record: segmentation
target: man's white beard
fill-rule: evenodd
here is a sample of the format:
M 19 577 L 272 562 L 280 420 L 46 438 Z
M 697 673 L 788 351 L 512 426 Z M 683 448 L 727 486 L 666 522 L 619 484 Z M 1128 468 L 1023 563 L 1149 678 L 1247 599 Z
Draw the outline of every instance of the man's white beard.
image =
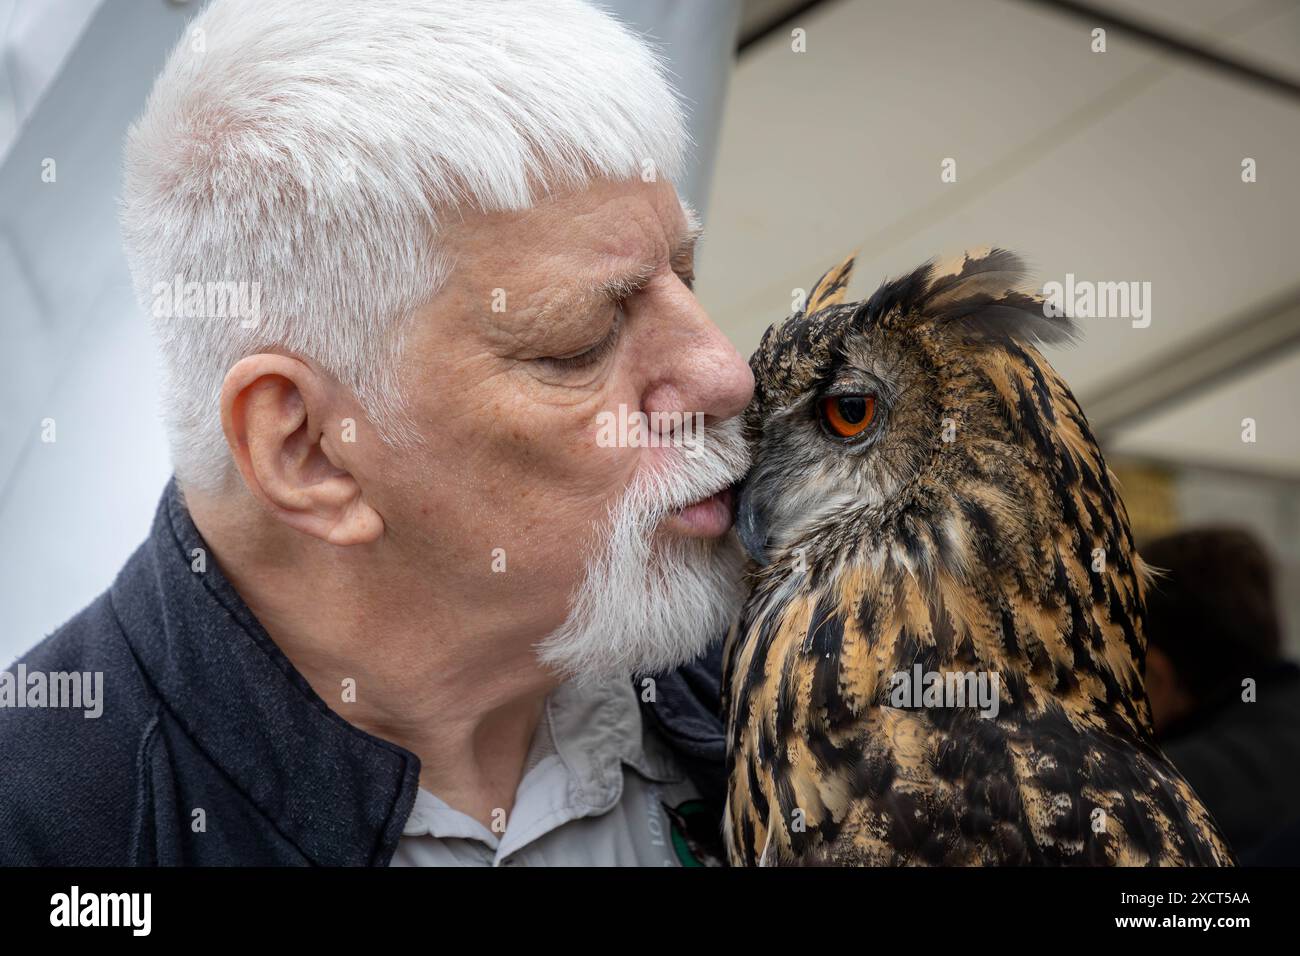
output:
M 584 581 L 576 591 L 566 622 L 538 645 L 541 661 L 560 674 L 584 684 L 617 677 L 665 673 L 698 656 L 729 627 L 743 600 L 741 577 L 746 557 L 733 531 L 715 540 L 654 533 L 661 522 L 672 514 L 740 481 L 747 469 L 750 455 L 735 417 L 698 434 L 688 456 L 681 448 L 669 448 L 653 472 L 642 470 L 610 512 L 608 545 L 589 560 Z

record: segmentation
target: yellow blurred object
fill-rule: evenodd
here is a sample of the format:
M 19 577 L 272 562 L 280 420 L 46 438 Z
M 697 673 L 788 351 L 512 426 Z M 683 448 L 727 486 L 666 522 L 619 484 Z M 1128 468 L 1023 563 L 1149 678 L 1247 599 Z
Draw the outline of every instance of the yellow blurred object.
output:
M 1120 484 L 1119 491 L 1127 509 L 1133 534 L 1138 543 L 1172 532 L 1181 525 L 1176 496 L 1176 474 L 1173 468 L 1132 459 L 1120 458 L 1109 463 Z

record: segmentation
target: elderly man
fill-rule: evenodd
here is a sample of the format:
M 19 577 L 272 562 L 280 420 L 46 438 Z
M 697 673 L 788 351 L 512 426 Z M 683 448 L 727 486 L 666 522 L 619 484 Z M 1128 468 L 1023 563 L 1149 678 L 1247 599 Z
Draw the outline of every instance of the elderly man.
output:
M 164 493 L 152 532 L 109 591 L 19 662 L 26 675 L 103 674 L 102 714 L 55 706 L 0 709 L 0 864 L 668 864 L 704 862 L 717 831 L 723 748 L 717 709 L 717 640 L 736 608 L 741 554 L 731 533 L 730 489 L 747 467 L 735 420 L 753 388 L 747 366 L 690 292 L 698 223 L 673 190 L 685 143 L 681 111 L 654 56 L 616 20 L 577 0 L 465 3 L 460 0 L 215 0 L 175 49 L 126 145 L 122 227 L 140 301 L 153 319 L 168 374 L 163 395 L 177 478 Z

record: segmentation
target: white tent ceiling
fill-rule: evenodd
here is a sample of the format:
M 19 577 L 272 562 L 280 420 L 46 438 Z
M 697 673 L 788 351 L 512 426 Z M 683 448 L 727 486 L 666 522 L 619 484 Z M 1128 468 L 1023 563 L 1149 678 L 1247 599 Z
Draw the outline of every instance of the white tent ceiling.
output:
M 965 247 L 996 244 L 1024 253 L 1039 280 L 1150 281 L 1153 321 L 1142 329 L 1123 319 L 1083 319 L 1083 341 L 1050 357 L 1088 408 L 1105 408 L 1190 348 L 1236 332 L 1241 317 L 1258 319 L 1268 304 L 1300 287 L 1300 101 L 1275 89 L 1170 53 L 1117 29 L 1109 29 L 1105 54 L 1090 51 L 1092 24 L 1046 5 L 1013 0 L 838 0 L 817 5 L 746 50 L 731 80 L 698 283 L 705 306 L 745 352 L 753 348 L 766 325 L 789 312 L 793 289 L 806 287 L 850 249 L 861 248 L 852 293 L 866 294 L 882 279 Z M 1191 387 L 1150 414 L 1120 416 L 1106 432 L 1112 449 L 1300 476 L 1300 435 L 1290 410 L 1300 402 L 1297 360 L 1276 358 L 1225 380 Z M 1300 77 L 1300 6 L 1288 0 L 1112 0 L 1100 5 L 1180 38 L 1285 75 Z M 1258 419 L 1258 442 L 1240 441 L 1240 421 L 1246 415 Z M 949 156 L 957 161 L 957 182 L 940 182 L 940 163 Z M 1241 161 L 1256 159 L 1258 182 L 1241 182 Z M 807 52 L 792 52 L 789 31 L 805 29 Z M 1280 322 L 1294 343 L 1300 311 L 1292 310 Z

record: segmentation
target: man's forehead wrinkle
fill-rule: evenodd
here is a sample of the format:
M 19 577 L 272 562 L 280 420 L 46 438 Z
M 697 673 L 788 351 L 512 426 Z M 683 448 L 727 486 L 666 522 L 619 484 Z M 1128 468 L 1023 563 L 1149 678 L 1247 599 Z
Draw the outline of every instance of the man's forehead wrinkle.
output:
M 648 196 L 643 190 L 561 197 L 515 213 L 476 216 L 452 227 L 457 266 L 469 270 L 469 282 L 463 289 L 470 304 L 501 289 L 505 292 L 504 310 L 485 315 L 499 340 L 532 339 L 589 324 L 598 310 L 619 292 L 631 292 L 666 267 L 686 272 L 700 232 L 698 215 L 669 188 Z
M 605 260 L 608 271 L 602 279 L 571 287 L 543 306 L 540 318 L 552 318 L 553 312 L 566 311 L 582 314 L 606 302 L 612 302 L 629 296 L 643 288 L 665 264 L 674 267 L 692 255 L 700 234 L 698 221 L 693 225 L 689 223 L 671 249 L 664 243 L 655 243 L 659 247 L 654 256 L 622 256 Z
M 606 265 L 610 270 L 609 278 L 599 284 L 601 289 L 622 284 L 642 284 L 664 265 L 675 266 L 680 262 L 693 256 L 695 247 L 702 234 L 701 222 L 692 208 L 683 203 L 680 208 L 680 216 L 671 216 L 668 226 L 657 210 L 640 210 L 642 215 L 624 220 L 636 224 L 637 241 L 624 245 L 620 242 L 607 249 Z
M 561 310 L 583 311 L 627 295 L 644 285 L 674 253 L 657 215 L 642 204 L 631 204 L 628 214 L 614 219 L 594 213 L 583 217 L 594 229 L 588 231 L 598 264 L 562 280 L 551 302 L 543 308 L 543 314 Z
M 617 264 L 652 262 L 661 259 L 667 251 L 668 241 L 663 224 L 656 213 L 641 203 L 628 203 L 622 214 L 611 216 L 591 215 L 589 232 L 593 250 L 604 259 L 607 267 L 617 268 Z

